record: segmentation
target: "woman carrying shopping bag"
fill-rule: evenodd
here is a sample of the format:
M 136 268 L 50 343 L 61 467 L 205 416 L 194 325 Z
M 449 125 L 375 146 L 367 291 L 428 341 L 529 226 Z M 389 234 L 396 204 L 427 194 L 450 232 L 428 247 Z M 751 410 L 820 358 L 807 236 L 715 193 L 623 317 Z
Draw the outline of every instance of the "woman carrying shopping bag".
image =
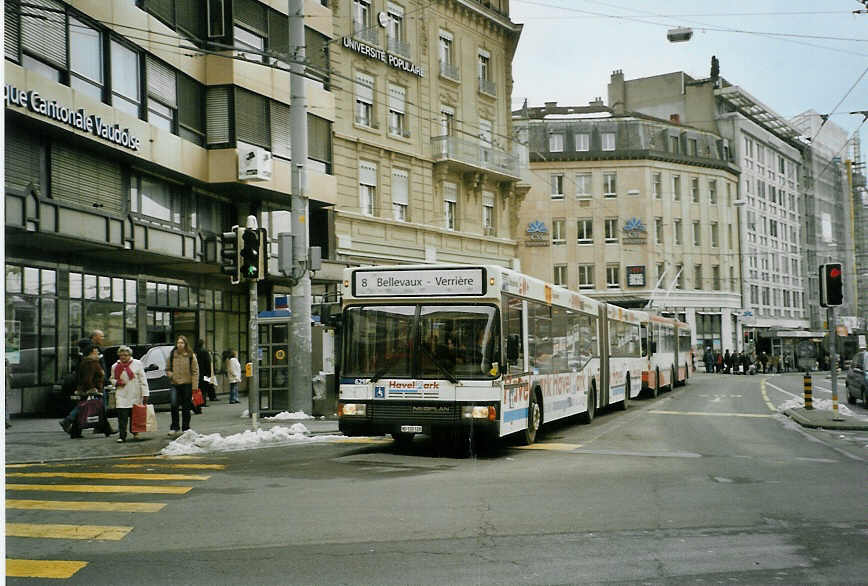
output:
M 116 386 L 116 403 L 120 436 L 117 442 L 122 443 L 126 442 L 128 426 L 134 438 L 138 435 L 131 427 L 131 412 L 134 405 L 146 405 L 149 394 L 149 390 L 142 362 L 132 358 L 132 349 L 128 346 L 120 346 L 118 350 L 118 360 L 111 368 L 111 382 Z
M 174 437 L 189 429 L 191 414 L 193 408 L 192 395 L 194 386 L 198 387 L 199 375 L 199 368 L 197 359 L 185 336 L 181 335 L 176 339 L 176 344 L 170 353 L 166 374 L 170 379 L 173 386 L 171 397 L 171 425 L 169 435 Z M 179 407 L 181 411 L 181 420 L 179 423 Z

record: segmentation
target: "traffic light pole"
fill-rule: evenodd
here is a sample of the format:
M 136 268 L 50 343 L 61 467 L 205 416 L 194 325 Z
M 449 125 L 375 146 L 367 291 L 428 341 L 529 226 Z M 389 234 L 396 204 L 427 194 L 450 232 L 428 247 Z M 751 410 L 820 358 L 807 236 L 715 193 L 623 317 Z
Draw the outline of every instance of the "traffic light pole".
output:
M 837 370 L 836 328 L 834 307 L 827 307 L 827 319 L 830 330 L 830 355 L 831 363 L 830 367 L 831 385 L 833 409 L 833 420 L 838 421 L 842 420 L 839 413 L 837 386 Z
M 308 268 L 309 244 L 308 199 L 306 193 L 306 181 L 305 166 L 308 156 L 307 113 L 305 99 L 305 64 L 306 58 L 304 24 L 304 0 L 288 0 L 289 30 L 290 100 L 291 143 L 292 163 L 291 185 L 292 193 L 291 222 L 294 264 L 291 295 L 290 362 L 290 410 L 312 413 L 311 330 L 311 282 Z
M 248 340 L 248 360 L 252 365 L 252 376 L 248 378 L 248 409 L 252 426 L 254 430 L 258 428 L 259 408 L 259 370 L 258 347 L 258 301 L 257 280 L 249 280 L 248 285 L 249 309 Z

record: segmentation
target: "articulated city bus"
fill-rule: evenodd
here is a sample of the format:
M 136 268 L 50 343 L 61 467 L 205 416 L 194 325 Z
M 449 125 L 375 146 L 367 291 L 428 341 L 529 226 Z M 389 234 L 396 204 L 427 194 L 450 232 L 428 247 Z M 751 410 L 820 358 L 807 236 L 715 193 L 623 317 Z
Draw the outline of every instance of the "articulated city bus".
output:
M 693 372 L 693 358 L 691 346 L 691 331 L 688 324 L 672 318 L 648 314 L 643 324 L 643 330 L 647 330 L 647 335 L 650 342 L 646 369 L 643 371 L 642 386 L 650 396 L 656 397 L 663 388 L 671 390 L 676 386 L 684 384 Z
M 623 408 L 642 391 L 643 372 L 648 368 L 648 348 L 642 337 L 642 324 L 648 321 L 648 314 L 610 305 L 498 266 L 421 265 L 347 268 L 343 285 L 343 351 L 338 409 L 340 430 L 347 435 L 391 434 L 396 441 L 409 441 L 414 434 L 475 433 L 497 438 L 516 433 L 528 444 L 533 443 L 542 424 L 577 414 L 589 422 L 598 408 L 613 405 Z

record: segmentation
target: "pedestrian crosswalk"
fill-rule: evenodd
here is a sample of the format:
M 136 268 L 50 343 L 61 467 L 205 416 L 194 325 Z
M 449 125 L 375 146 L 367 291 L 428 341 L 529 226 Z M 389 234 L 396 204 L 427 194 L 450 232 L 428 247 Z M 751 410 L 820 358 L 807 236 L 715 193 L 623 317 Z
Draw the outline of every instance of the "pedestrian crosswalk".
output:
M 87 559 L 24 559 L 33 556 L 33 551 L 57 551 L 61 558 L 68 548 L 30 547 L 34 539 L 46 544 L 78 541 L 109 543 L 127 539 L 135 529 L 135 521 L 140 514 L 157 514 L 172 506 L 171 498 L 181 498 L 226 468 L 225 464 L 205 461 L 200 457 L 169 458 L 160 456 L 140 457 L 100 461 L 18 464 L 6 465 L 6 577 L 22 578 L 70 579 L 89 565 Z M 94 524 L 95 520 L 107 522 Z

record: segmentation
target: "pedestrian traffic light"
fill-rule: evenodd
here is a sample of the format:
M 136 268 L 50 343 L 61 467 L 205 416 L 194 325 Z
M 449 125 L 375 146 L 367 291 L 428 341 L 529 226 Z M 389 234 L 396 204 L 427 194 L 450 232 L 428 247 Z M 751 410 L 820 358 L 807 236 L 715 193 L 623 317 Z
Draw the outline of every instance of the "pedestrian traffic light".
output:
M 243 230 L 242 240 L 240 268 L 240 277 L 244 279 L 258 281 L 265 278 L 264 254 L 267 237 L 265 228 L 247 228 Z
M 239 242 L 239 235 L 241 228 L 235 225 L 230 232 L 225 232 L 221 235 L 223 244 L 221 256 L 222 258 L 221 269 L 223 273 L 229 275 L 232 284 L 238 284 L 241 279 L 240 270 L 241 262 Z
M 820 302 L 821 306 L 826 307 L 840 306 L 843 302 L 843 284 L 842 263 L 828 263 L 820 266 L 819 282 L 820 284 Z

